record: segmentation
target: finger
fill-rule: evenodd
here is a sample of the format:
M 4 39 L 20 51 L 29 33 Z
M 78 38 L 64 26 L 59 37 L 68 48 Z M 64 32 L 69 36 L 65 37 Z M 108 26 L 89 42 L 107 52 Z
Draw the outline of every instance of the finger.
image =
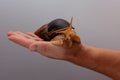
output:
M 16 32 L 10 31 L 6 34 L 8 34 L 8 36 L 15 35 L 23 35 L 23 33 L 19 31 L 14 31 Z
M 40 41 L 38 42 L 36 42 L 30 45 L 29 47 L 30 51 L 34 51 L 39 53 L 44 56 L 48 57 L 48 54 L 46 53 L 49 53 L 49 48 L 47 46 L 50 44 Z
M 31 38 L 37 41 L 41 41 L 44 40 L 40 38 L 33 33 L 31 32 L 30 32 L 25 33 L 31 37 Z
M 33 37 L 38 37 L 38 36 L 31 32 L 29 32 L 25 33 Z
M 38 42 L 36 42 L 30 45 L 29 49 L 32 51 L 40 52 L 38 51 L 42 52 L 45 51 L 41 48 L 44 48 L 43 44 L 44 46 L 46 42 L 40 41 Z
M 10 31 L 6 34 L 9 36 L 14 35 L 14 32 Z
M 49 42 L 41 41 L 34 43 L 29 46 L 29 48 L 32 52 L 33 51 L 37 52 L 45 56 L 51 58 L 53 58 L 56 59 L 54 58 L 59 59 L 57 58 L 61 59 L 63 58 L 64 51 L 65 52 L 63 48 L 61 47 L 56 46 Z
M 33 37 L 27 34 L 24 34 L 24 37 L 28 39 L 30 39 L 36 41 L 41 41 L 43 40 L 37 37 Z
M 23 36 L 29 39 L 33 39 L 33 37 L 29 36 L 31 35 L 25 34 Z
M 19 31 L 15 31 L 14 33 L 19 34 L 23 34 L 23 33 Z
M 27 39 L 18 35 L 12 35 L 8 37 L 9 41 L 10 39 L 11 41 L 16 43 L 24 47 L 28 48 L 30 44 L 31 44 L 35 41 Z
M 13 31 L 13 34 L 19 36 L 24 37 L 28 39 L 34 39 L 32 37 L 26 34 L 19 31 L 15 31 L 14 33 Z

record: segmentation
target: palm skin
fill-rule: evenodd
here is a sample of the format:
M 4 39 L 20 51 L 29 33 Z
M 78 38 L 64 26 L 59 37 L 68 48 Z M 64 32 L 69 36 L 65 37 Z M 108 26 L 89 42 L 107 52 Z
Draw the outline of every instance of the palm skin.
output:
M 53 45 L 51 42 L 45 41 L 44 41 L 33 33 L 29 32 L 25 33 L 20 32 L 16 31 L 18 32 L 8 32 L 8 39 L 14 42 L 15 43 L 16 43 L 31 50 L 32 51 L 34 51 L 40 53 L 40 54 L 50 58 L 64 60 L 66 60 L 73 56 L 75 56 L 80 50 L 81 45 L 77 44 L 74 44 L 72 48 L 68 49 L 70 48 L 65 48 L 58 46 Z

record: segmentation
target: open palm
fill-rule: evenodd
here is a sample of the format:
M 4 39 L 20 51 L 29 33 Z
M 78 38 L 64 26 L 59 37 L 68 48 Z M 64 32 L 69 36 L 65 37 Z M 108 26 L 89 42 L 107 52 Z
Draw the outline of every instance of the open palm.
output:
M 67 59 L 67 57 L 71 54 L 73 54 L 79 51 L 81 49 L 77 46 L 79 45 L 75 45 L 70 49 L 66 49 L 62 47 L 53 45 L 53 44 L 47 41 L 44 41 L 33 33 L 30 32 L 26 33 L 18 32 L 19 31 L 15 32 L 8 32 L 8 39 L 18 44 L 31 50 L 32 51 L 38 52 L 39 53 L 50 58 L 59 59 Z

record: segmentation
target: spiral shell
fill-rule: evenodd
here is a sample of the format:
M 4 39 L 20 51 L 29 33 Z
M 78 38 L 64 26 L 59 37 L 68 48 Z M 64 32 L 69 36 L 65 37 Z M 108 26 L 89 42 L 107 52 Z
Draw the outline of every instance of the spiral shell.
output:
M 35 30 L 35 34 L 41 38 L 46 41 L 49 41 L 53 44 L 59 46 L 68 47 L 66 48 L 71 48 L 73 45 L 73 43 L 77 43 L 80 44 L 81 42 L 79 36 L 76 34 L 72 25 L 72 22 L 73 18 L 72 18 L 70 23 L 63 19 L 56 19 L 47 24 L 46 24 L 41 27 L 36 31 Z

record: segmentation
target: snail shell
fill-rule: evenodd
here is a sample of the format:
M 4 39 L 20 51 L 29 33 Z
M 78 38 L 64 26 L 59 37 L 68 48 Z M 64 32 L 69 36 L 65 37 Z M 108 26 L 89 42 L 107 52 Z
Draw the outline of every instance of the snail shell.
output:
M 63 19 L 56 19 L 47 24 L 46 24 L 41 27 L 36 31 L 35 30 L 35 34 L 41 38 L 46 41 L 50 41 L 51 43 L 55 45 L 60 46 L 71 48 L 73 44 L 74 43 L 78 43 L 79 45 L 81 41 L 80 40 L 79 36 L 76 34 L 72 25 L 72 19 L 74 18 L 72 18 L 70 23 Z

